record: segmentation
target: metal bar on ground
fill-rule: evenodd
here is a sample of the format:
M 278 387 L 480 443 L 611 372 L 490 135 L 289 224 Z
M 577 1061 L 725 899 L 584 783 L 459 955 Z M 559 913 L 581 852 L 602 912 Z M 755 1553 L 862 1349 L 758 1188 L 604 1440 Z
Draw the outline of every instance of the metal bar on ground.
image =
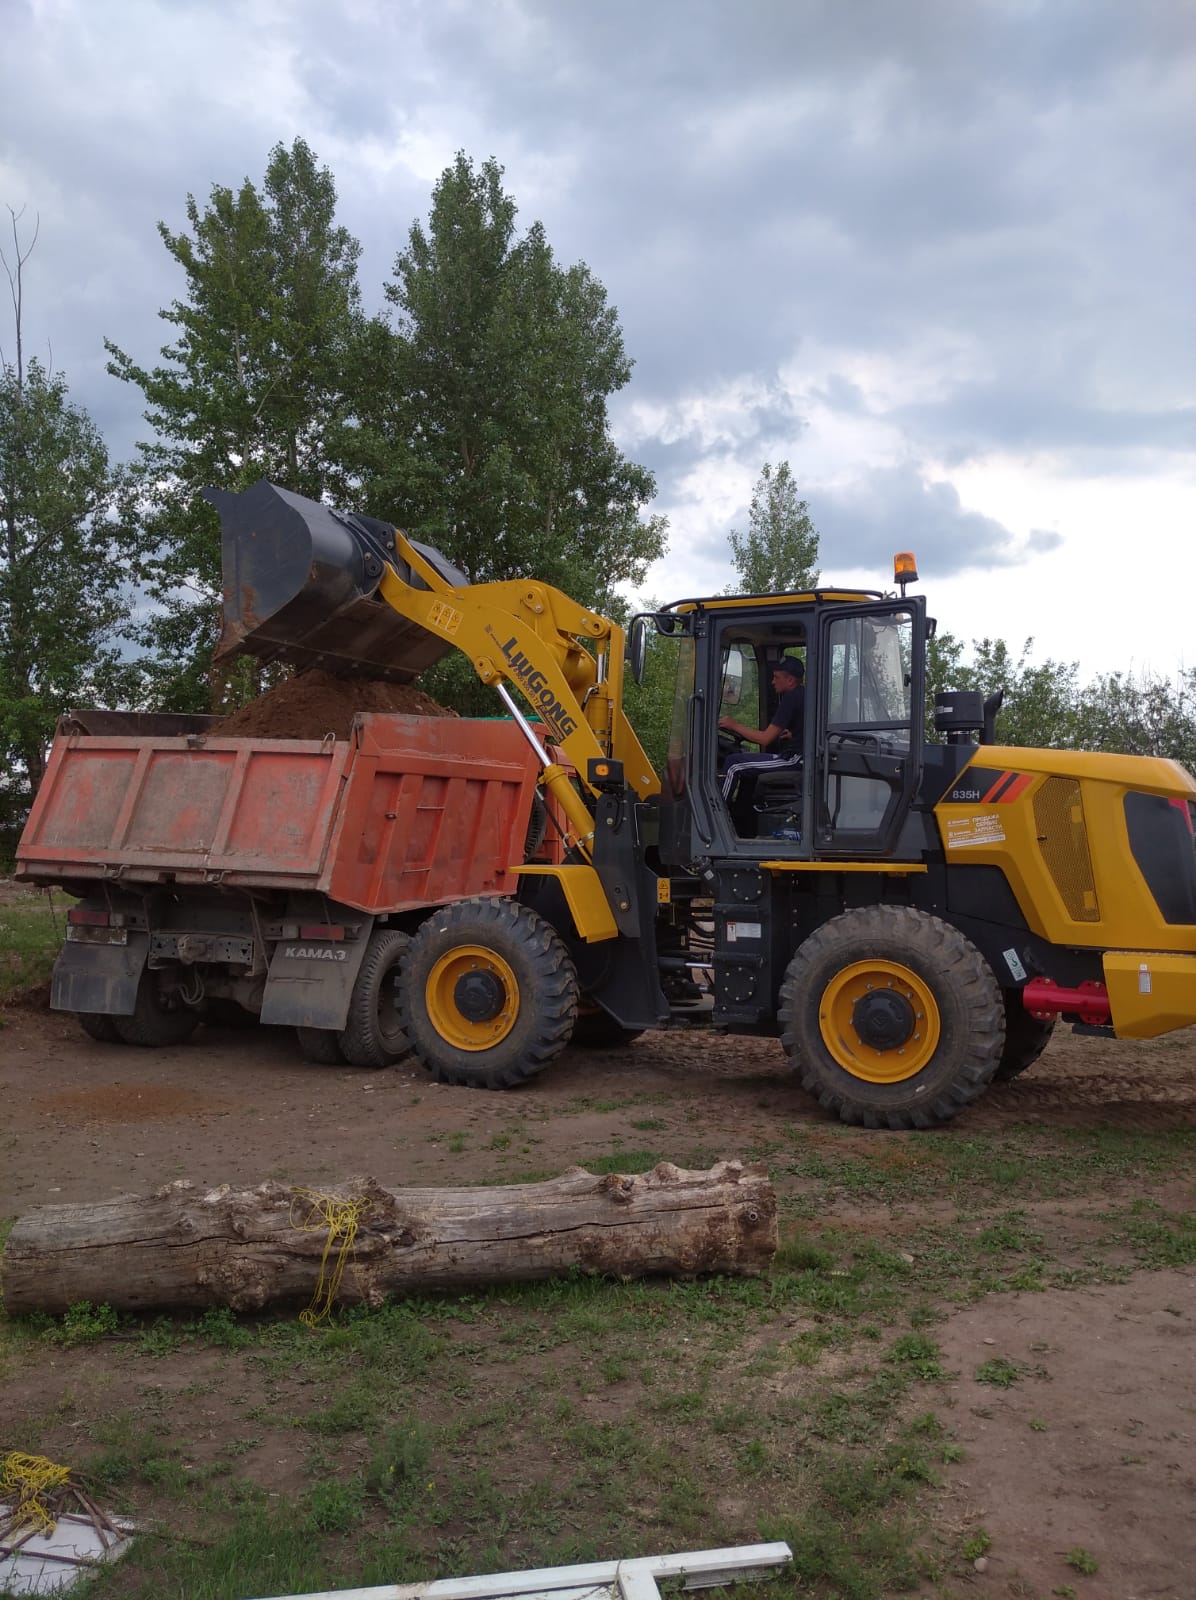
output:
M 686 1588 L 708 1587 L 770 1576 L 790 1562 L 793 1554 L 784 1541 L 761 1544 L 572 1566 L 481 1575 L 411 1584 L 400 1584 L 265 1598 L 261 1600 L 509 1600 L 579 1600 L 604 1592 L 613 1600 L 660 1600 L 657 1579 L 680 1576 Z

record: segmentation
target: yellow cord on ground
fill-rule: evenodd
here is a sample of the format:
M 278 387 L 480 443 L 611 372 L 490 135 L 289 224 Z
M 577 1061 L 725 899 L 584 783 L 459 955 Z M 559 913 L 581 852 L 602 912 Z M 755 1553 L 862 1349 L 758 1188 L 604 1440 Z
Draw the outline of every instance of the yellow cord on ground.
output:
M 342 1275 L 362 1216 L 370 1209 L 371 1201 L 367 1198 L 342 1200 L 334 1196 L 303 1190 L 296 1190 L 292 1201 L 291 1216 L 292 1225 L 306 1232 L 328 1230 L 321 1259 L 319 1280 L 311 1304 L 300 1315 L 299 1320 L 308 1327 L 314 1327 L 330 1316 L 338 1291 Z M 310 1208 L 302 1222 L 296 1222 L 296 1206 L 300 1200 L 310 1202 Z M 334 1241 L 340 1241 L 334 1264 L 329 1272 L 328 1264 Z
M 45 1503 L 44 1496 L 68 1483 L 71 1469 L 52 1462 L 46 1458 L 13 1451 L 0 1460 L 0 1496 L 7 1497 L 12 1506 L 17 1526 L 33 1522 L 42 1532 L 52 1532 L 57 1520 Z

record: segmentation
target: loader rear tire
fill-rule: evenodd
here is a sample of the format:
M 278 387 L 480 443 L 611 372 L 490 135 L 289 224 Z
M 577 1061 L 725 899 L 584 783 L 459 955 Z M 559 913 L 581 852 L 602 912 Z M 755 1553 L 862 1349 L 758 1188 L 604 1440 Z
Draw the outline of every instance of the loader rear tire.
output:
M 319 1065 L 344 1067 L 347 1063 L 340 1046 L 340 1037 L 337 1031 L 297 1026 L 295 1031 L 298 1048 L 304 1059 Z
M 391 1065 L 410 1053 L 410 1045 L 405 1035 L 400 1017 L 401 963 L 410 941 L 408 935 L 398 930 L 378 928 L 372 934 L 351 995 L 346 1025 L 336 1040 L 345 1064 L 363 1068 L 379 1069 Z
M 1055 1027 L 1054 1020 L 1042 1021 L 1032 1016 L 1025 1008 L 1020 991 L 1006 991 L 1004 996 L 1006 1028 L 1004 1048 L 993 1078 L 993 1082 L 1006 1082 L 1026 1071 L 1039 1059 L 1050 1041 Z
M 182 1043 L 194 1033 L 202 1019 L 197 1009 L 186 1004 L 175 990 L 168 989 L 160 984 L 157 972 L 147 967 L 142 971 L 132 1014 L 116 1016 L 112 1019 L 118 1036 L 124 1043 L 145 1048 L 157 1048 Z
M 784 1045 L 804 1087 L 844 1121 L 872 1128 L 927 1128 L 946 1121 L 981 1094 L 996 1072 L 1004 1042 L 1004 1005 L 994 973 L 979 951 L 953 926 L 911 907 L 871 906 L 847 911 L 824 924 L 801 945 L 790 962 L 781 988 L 779 1014 Z
M 528 906 L 496 896 L 461 901 L 430 914 L 413 937 L 403 967 L 401 1002 L 404 1029 L 419 1063 L 442 1083 L 491 1089 L 508 1088 L 531 1077 L 549 1065 L 569 1042 L 577 1016 L 578 982 L 574 964 L 556 930 Z
M 115 1024 L 115 1018 L 110 1014 L 86 1012 L 77 1012 L 76 1016 L 83 1031 L 95 1041 L 103 1043 L 120 1043 L 120 1035 Z

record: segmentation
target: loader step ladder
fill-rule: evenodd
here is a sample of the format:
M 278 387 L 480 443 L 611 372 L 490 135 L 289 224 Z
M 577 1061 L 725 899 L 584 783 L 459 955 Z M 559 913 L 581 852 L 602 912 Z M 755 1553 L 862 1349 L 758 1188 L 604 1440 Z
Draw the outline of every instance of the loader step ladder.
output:
M 712 1587 L 772 1576 L 791 1561 L 792 1553 L 787 1543 L 775 1542 L 755 1545 L 606 1562 L 465 1577 L 412 1584 L 399 1584 L 275 1597 L 271 1600 L 661 1600 L 658 1579 L 680 1578 L 685 1589 Z

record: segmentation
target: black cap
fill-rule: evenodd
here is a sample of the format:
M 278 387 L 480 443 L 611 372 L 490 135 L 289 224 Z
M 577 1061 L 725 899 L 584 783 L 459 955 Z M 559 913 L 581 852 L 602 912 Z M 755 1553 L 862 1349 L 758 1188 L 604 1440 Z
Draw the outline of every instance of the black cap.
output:
M 778 661 L 773 670 L 783 672 L 799 681 L 803 680 L 805 675 L 805 667 L 803 662 L 795 656 L 785 656 Z

